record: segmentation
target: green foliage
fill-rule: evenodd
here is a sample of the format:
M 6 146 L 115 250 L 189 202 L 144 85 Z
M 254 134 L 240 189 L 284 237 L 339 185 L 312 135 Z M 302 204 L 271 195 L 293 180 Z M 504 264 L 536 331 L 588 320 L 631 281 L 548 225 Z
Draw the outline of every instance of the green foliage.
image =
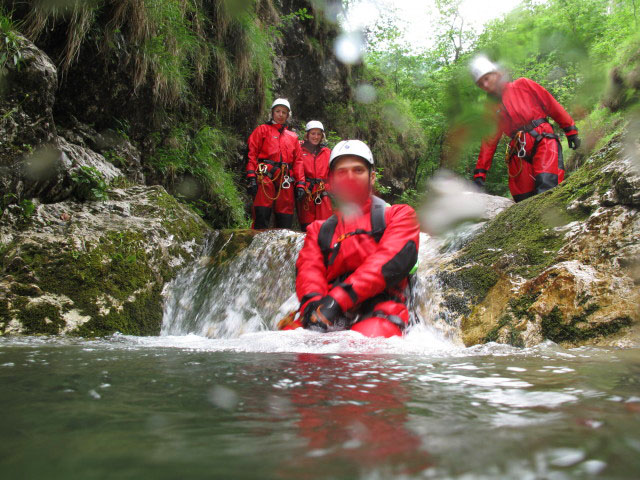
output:
M 104 201 L 108 199 L 107 190 L 108 186 L 101 172 L 94 167 L 88 166 L 82 166 L 72 172 L 71 178 L 74 184 L 73 196 L 80 201 Z
M 425 159 L 426 144 L 423 131 L 411 112 L 407 101 L 397 96 L 384 78 L 376 74 L 373 69 L 364 68 L 354 74 L 354 83 L 375 86 L 376 98 L 368 103 L 355 100 L 327 105 L 327 124 L 338 132 L 340 137 L 329 131 L 329 145 L 339 139 L 357 138 L 366 142 L 372 150 L 378 171 L 384 171 L 384 175 L 377 187 L 379 191 L 391 185 L 384 178 L 408 178 L 413 181 L 413 171 L 418 163 Z
M 390 84 L 397 95 L 408 102 L 411 114 L 418 120 L 425 134 L 426 146 L 416 172 L 416 182 L 418 186 L 439 167 L 444 166 L 468 178 L 472 176 L 482 139 L 493 132 L 493 122 L 487 122 L 487 95 L 474 85 L 467 71 L 468 60 L 476 53 L 483 52 L 502 63 L 510 71 L 513 78 L 527 76 L 546 87 L 572 115 L 578 124 L 593 110 L 598 110 L 608 80 L 609 85 L 604 104 L 612 110 L 627 109 L 638 103 L 639 95 L 633 79 L 638 78 L 640 42 L 638 38 L 638 14 L 635 1 L 581 0 L 551 0 L 544 2 L 525 0 L 513 12 L 486 25 L 481 33 L 477 34 L 461 20 L 459 0 L 438 0 L 436 4 L 439 15 L 432 26 L 434 43 L 430 48 L 417 50 L 403 39 L 402 30 L 392 11 L 367 35 L 368 45 L 366 65 Z M 582 153 L 568 153 L 565 146 L 565 160 L 572 169 L 579 166 L 582 159 L 616 130 L 618 118 L 611 117 L 613 124 L 604 122 L 605 113 L 599 112 L 598 127 L 582 136 L 588 138 Z M 498 148 L 486 185 L 489 193 L 508 196 L 508 176 L 503 154 L 507 143 L 504 138 Z M 616 65 L 618 71 L 607 80 L 608 72 Z
M 22 199 L 18 204 L 21 209 L 23 217 L 26 219 L 30 218 L 33 214 L 34 213 L 36 208 L 35 205 L 31 199 Z
M 198 213 L 217 227 L 230 226 L 242 226 L 246 224 L 243 201 L 236 186 L 234 177 L 225 167 L 231 162 L 241 140 L 230 132 L 206 125 L 193 133 L 186 124 L 182 124 L 172 129 L 164 138 L 156 137 L 156 141 L 162 141 L 162 146 L 158 148 L 149 163 L 163 176 L 173 192 Z
M 10 15 L 2 8 L 0 8 L 0 77 L 6 74 L 7 66 L 10 65 L 17 69 L 20 68 L 23 58 L 13 20 Z

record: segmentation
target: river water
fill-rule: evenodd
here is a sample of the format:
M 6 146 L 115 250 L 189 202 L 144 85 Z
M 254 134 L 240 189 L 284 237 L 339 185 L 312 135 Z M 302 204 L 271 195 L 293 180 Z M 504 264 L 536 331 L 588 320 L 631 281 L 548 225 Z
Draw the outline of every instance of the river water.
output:
M 422 236 L 413 311 L 419 323 L 403 338 L 367 339 L 354 332 L 317 333 L 308 331 L 272 332 L 277 320 L 298 304 L 293 291 L 295 258 L 304 238 L 298 233 L 279 231 L 262 233 L 229 261 L 218 262 L 232 238 L 215 235 L 204 255 L 167 286 L 162 336 L 145 338 L 116 335 L 104 339 L 0 337 L 0 478 L 95 479 L 372 479 L 407 478 L 464 479 L 640 479 L 640 349 L 562 348 L 549 342 L 527 350 L 494 344 L 463 348 L 456 319 L 443 306 L 438 268 L 478 229 L 473 226 L 441 241 Z
M 409 334 L 406 339 L 368 340 L 350 332 L 324 335 L 311 332 L 258 332 L 231 339 L 210 339 L 193 335 L 143 338 L 118 335 L 100 340 L 53 338 L 0 338 L 0 400 L 2 419 L 0 434 L 0 470 L 3 478 L 94 479 L 256 478 L 261 479 L 367 479 L 412 478 L 493 479 L 638 478 L 640 473 L 640 350 L 565 349 L 549 343 L 525 350 L 495 344 L 469 348 L 456 347 L 424 329 Z

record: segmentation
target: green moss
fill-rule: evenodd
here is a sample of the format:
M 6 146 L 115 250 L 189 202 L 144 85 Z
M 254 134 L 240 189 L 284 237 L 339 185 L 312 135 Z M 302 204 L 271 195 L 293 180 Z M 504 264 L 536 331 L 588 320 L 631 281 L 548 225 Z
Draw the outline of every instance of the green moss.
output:
M 507 313 L 500 318 L 497 325 L 490 330 L 483 339 L 483 343 L 494 342 L 499 340 L 502 329 L 507 328 L 508 330 L 505 339 L 507 344 L 516 347 L 523 348 L 525 345 L 521 334 L 515 327 L 513 316 Z
M 618 147 L 612 146 L 592 157 L 592 161 L 586 164 L 575 172 L 560 186 L 519 203 L 504 211 L 493 220 L 484 231 L 473 239 L 463 250 L 457 261 L 460 265 L 478 263 L 486 268 L 497 265 L 502 272 L 520 275 L 526 278 L 532 278 L 551 265 L 563 243 L 564 233 L 554 231 L 555 227 L 563 226 L 572 221 L 586 218 L 590 212 L 572 209 L 570 212 L 567 208 L 574 200 L 584 200 L 600 189 L 611 185 L 612 174 L 600 172 L 602 167 L 618 154 Z
M 182 124 L 171 130 L 163 141 L 172 145 L 158 148 L 150 160 L 150 164 L 162 174 L 164 183 L 173 193 L 178 195 L 199 214 L 217 228 L 228 226 L 241 226 L 246 223 L 243 199 L 240 195 L 235 178 L 225 166 L 232 163 L 234 155 L 242 142 L 235 134 L 206 125 L 192 133 L 190 125 Z
M 459 290 L 463 290 L 467 295 L 465 299 L 467 302 L 478 303 L 482 301 L 486 296 L 489 290 L 497 283 L 499 276 L 492 268 L 481 265 L 475 265 L 453 272 L 442 272 L 438 275 L 440 279 L 445 285 Z
M 581 328 L 578 327 L 579 324 L 587 322 L 587 318 L 599 308 L 597 305 L 593 305 L 584 310 L 583 314 L 575 316 L 567 321 L 557 305 L 547 315 L 543 316 L 541 324 L 543 337 L 558 343 L 563 342 L 578 342 L 598 337 L 611 335 L 632 324 L 631 318 L 627 316 L 616 318 L 608 322 Z
M 61 315 L 59 307 L 45 302 L 31 303 L 21 302 L 17 317 L 24 327 L 24 333 L 31 334 L 57 334 L 61 328 L 65 326 L 65 322 Z

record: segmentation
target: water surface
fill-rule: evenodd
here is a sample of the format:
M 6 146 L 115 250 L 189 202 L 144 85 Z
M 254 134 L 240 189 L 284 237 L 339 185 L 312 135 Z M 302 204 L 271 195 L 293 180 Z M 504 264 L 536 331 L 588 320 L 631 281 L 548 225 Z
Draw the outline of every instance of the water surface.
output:
M 0 396 L 2 419 L 0 434 L 0 470 L 3 478 L 91 479 L 95 478 L 156 479 L 191 478 L 379 479 L 394 478 L 505 478 L 509 479 L 638 478 L 640 473 L 640 351 L 584 348 L 565 350 L 549 343 L 526 351 L 495 345 L 456 349 L 423 331 L 404 339 L 366 340 L 351 332 L 325 335 L 297 331 L 256 333 L 233 339 L 215 340 L 194 336 L 144 338 L 115 336 L 102 340 L 27 338 L 0 338 Z

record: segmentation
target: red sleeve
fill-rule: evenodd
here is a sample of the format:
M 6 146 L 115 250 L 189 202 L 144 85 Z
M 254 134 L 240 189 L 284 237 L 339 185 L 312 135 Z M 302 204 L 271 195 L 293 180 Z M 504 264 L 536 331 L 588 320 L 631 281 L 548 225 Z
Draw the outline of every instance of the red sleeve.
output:
M 296 186 L 306 187 L 306 180 L 303 161 L 302 156 L 302 149 L 299 141 L 296 139 L 295 143 L 293 163 L 293 174 L 297 183 L 296 182 Z
M 382 292 L 388 287 L 393 287 L 407 277 L 417 262 L 420 230 L 415 211 L 409 205 L 398 205 L 388 208 L 385 214 L 387 225 L 376 251 L 372 254 L 342 283 L 333 288 L 329 293 L 338 303 L 345 312 L 360 303 Z
M 264 132 L 262 126 L 258 126 L 251 134 L 248 141 L 249 150 L 248 157 L 248 162 L 246 168 L 247 177 L 255 177 L 258 164 L 259 155 L 262 149 L 264 138 Z
M 567 111 L 560 104 L 546 89 L 532 80 L 528 79 L 522 79 L 526 81 L 526 85 L 534 92 L 545 112 L 564 130 L 566 135 L 570 135 L 577 134 L 578 132 L 574 121 Z
M 483 141 L 474 172 L 474 178 L 479 177 L 486 181 L 486 176 L 491 166 L 493 158 L 499 142 L 502 136 L 502 132 L 498 131 L 494 136 L 484 141 Z
M 319 299 L 327 294 L 329 290 L 329 286 L 327 280 L 327 271 L 324 263 L 324 259 L 318 243 L 318 233 L 322 222 L 313 222 L 307 229 L 306 239 L 296 262 L 296 290 L 298 298 L 301 303 L 301 311 L 305 307 L 308 302 Z

